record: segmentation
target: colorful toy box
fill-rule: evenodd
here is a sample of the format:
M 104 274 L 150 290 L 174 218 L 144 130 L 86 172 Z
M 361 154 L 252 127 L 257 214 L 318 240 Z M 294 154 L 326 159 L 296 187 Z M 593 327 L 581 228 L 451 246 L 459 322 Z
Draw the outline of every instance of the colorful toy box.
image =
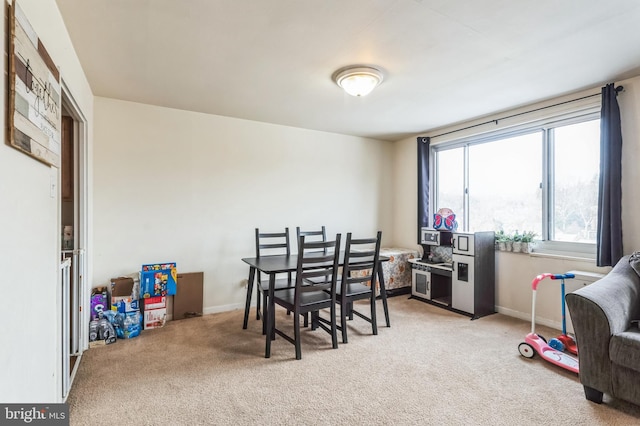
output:
M 150 264 L 142 265 L 142 269 L 140 277 L 140 290 L 141 298 L 146 298 L 160 296 L 176 295 L 177 285 L 177 274 L 176 263 L 160 263 L 158 264 Z

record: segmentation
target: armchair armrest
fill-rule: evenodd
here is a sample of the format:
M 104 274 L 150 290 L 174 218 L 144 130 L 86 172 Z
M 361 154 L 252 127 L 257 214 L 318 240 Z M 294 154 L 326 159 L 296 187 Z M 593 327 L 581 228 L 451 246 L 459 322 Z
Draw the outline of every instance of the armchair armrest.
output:
M 632 320 L 638 319 L 637 315 L 640 310 L 640 278 L 629 265 L 628 256 L 622 258 L 608 275 L 592 284 L 566 295 L 565 299 L 570 313 L 578 346 L 580 375 L 580 380 L 583 385 L 606 393 L 612 394 L 611 371 L 611 364 L 609 350 L 609 341 L 612 336 L 628 329 Z

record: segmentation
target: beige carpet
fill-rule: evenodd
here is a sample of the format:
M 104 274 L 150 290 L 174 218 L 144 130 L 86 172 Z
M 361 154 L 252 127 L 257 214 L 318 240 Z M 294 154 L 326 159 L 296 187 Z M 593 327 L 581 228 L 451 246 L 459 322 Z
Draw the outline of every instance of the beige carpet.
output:
M 467 317 L 403 296 L 389 299 L 392 328 L 380 327 L 378 336 L 373 336 L 367 323 L 357 318 L 351 322 L 349 343 L 331 350 L 330 336 L 321 330 L 303 330 L 302 360 L 295 361 L 294 346 L 279 337 L 273 342 L 271 359 L 264 359 L 264 342 L 259 321 L 251 318 L 248 330 L 242 330 L 242 310 L 167 323 L 163 329 L 145 331 L 139 337 L 88 351 L 84 355 L 68 400 L 72 425 L 227 425 L 231 424 L 334 425 L 376 424 L 497 425 L 551 424 L 558 425 L 623 425 L 640 424 L 640 408 L 605 395 L 605 404 L 597 405 L 586 400 L 577 376 L 539 359 L 524 359 L 516 348 L 530 328 L 530 323 L 497 314 L 472 321 Z M 291 317 L 278 310 L 278 324 L 284 328 L 292 324 Z M 549 338 L 558 332 L 540 327 L 539 332 Z

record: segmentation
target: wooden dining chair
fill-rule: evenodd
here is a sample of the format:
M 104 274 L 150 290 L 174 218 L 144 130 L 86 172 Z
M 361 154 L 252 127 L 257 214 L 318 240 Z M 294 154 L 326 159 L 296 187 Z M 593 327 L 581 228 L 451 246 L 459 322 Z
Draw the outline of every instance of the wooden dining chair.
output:
M 255 228 L 255 240 L 256 258 L 271 255 L 285 254 L 289 257 L 290 251 L 289 228 L 285 228 L 284 232 L 260 232 L 259 228 Z M 263 319 L 263 334 L 266 334 L 266 322 L 263 314 L 267 311 L 268 302 L 267 297 L 269 286 L 269 279 L 268 275 L 264 276 L 258 271 L 256 275 L 257 286 L 256 297 L 256 320 Z M 293 287 L 293 283 L 290 272 L 276 277 L 275 286 L 276 290 Z M 249 314 L 249 305 L 245 305 L 245 325 Z M 252 289 L 247 289 L 247 291 L 252 291 Z M 251 294 L 246 296 L 250 298 Z
M 375 238 L 352 239 L 352 233 L 347 234 L 341 280 L 336 291 L 336 303 L 340 305 L 340 324 L 337 328 L 341 331 L 343 344 L 348 342 L 347 331 L 347 319 L 352 320 L 354 314 L 359 317 L 371 323 L 373 335 L 377 335 L 376 298 L 376 292 L 375 287 L 378 274 L 381 239 L 382 232 L 379 230 Z M 353 301 L 368 299 L 370 307 L 369 316 L 353 308 Z
M 326 230 L 324 225 L 318 230 L 312 230 L 302 231 L 300 227 L 296 227 L 297 241 L 299 242 L 301 236 L 305 236 L 307 242 L 314 241 L 322 241 L 322 242 L 326 241 Z
M 275 315 L 273 315 L 273 331 L 295 346 L 296 359 L 301 359 L 301 349 L 300 316 L 311 312 L 311 329 L 315 331 L 318 327 L 326 331 L 331 335 L 333 348 L 337 349 L 336 289 L 340 252 L 339 248 L 341 235 L 337 234 L 334 241 L 306 242 L 306 236 L 301 236 L 299 241 L 298 260 L 295 278 L 295 287 L 279 291 L 274 294 L 274 303 L 285 308 L 293 313 L 294 327 L 294 336 L 292 337 L 276 327 Z M 330 311 L 329 319 L 321 317 L 319 311 L 328 307 Z M 267 357 L 271 356 L 267 352 Z

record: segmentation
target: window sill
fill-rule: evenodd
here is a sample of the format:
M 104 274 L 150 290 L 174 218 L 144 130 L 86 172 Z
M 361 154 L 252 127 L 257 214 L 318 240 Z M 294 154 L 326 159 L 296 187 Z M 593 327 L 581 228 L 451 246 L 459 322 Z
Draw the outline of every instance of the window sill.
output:
M 533 257 L 566 260 L 582 262 L 591 263 L 595 263 L 595 257 L 591 257 L 587 254 L 583 253 L 576 253 L 568 252 L 564 253 L 560 252 L 538 251 L 528 252 L 516 252 L 504 250 L 496 250 L 497 254 L 499 252 L 520 255 L 527 255 Z
M 595 258 L 590 257 L 586 254 L 582 253 L 563 253 L 541 252 L 535 252 L 535 251 L 529 254 L 533 257 L 536 257 L 554 259 L 558 259 L 575 261 L 591 263 L 595 263 Z

